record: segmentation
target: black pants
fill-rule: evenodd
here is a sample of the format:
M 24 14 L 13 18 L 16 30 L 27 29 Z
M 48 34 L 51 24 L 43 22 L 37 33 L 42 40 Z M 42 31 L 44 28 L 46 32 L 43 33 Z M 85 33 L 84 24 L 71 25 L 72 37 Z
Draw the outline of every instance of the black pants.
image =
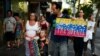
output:
M 91 45 L 91 53 L 94 53 L 95 51 L 95 42 L 94 44 L 95 39 L 94 36 L 95 38 L 95 33 L 91 34 L 93 35 L 93 39 L 89 40 L 86 42 L 84 42 L 84 51 L 87 51 L 87 45 L 89 41 Z
M 5 32 L 4 36 L 4 40 L 8 41 L 6 42 L 10 41 L 14 41 L 15 39 L 15 33 L 14 33 L 10 31 L 11 32 Z
M 43 49 L 44 53 L 44 56 L 48 56 L 48 44 L 45 44 L 44 49 L 43 47 L 44 51 Z
M 74 48 L 75 56 L 82 56 L 83 50 L 84 45 L 83 38 L 75 37 L 74 40 Z
M 90 41 L 91 45 L 91 53 L 94 53 L 94 48 L 95 48 L 93 39 L 88 41 L 86 42 L 84 42 L 84 51 L 87 51 L 87 45 L 89 41 Z

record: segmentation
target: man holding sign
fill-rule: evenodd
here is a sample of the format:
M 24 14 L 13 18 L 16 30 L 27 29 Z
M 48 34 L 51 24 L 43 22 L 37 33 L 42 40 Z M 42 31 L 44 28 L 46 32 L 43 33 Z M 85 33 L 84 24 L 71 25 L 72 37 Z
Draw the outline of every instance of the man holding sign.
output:
M 68 37 L 74 37 L 74 46 L 75 56 L 82 56 L 83 48 L 84 42 L 83 44 L 83 39 L 86 35 L 87 26 L 87 22 L 83 19 L 83 15 L 84 15 L 82 10 L 80 10 L 79 16 L 80 17 L 74 20 L 72 19 L 60 18 L 56 18 L 56 24 L 54 32 L 54 35 L 63 36 L 68 36 L 66 37 L 70 36 Z
M 54 56 L 67 56 L 67 39 L 69 39 L 65 36 L 63 36 L 55 35 L 54 32 L 56 25 L 56 18 L 68 18 L 65 16 L 60 12 L 61 8 L 61 3 L 57 2 L 53 2 L 51 8 L 53 13 L 50 17 L 49 21 L 48 21 L 51 25 L 51 33 L 49 45 L 49 55 Z

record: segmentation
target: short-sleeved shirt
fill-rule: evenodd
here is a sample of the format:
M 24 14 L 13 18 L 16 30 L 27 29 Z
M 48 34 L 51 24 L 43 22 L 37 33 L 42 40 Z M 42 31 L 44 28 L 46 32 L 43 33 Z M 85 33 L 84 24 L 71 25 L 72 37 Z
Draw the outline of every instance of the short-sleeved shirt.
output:
M 92 26 L 90 27 L 93 27 L 89 30 L 93 32 L 91 33 L 94 33 L 95 22 L 91 21 L 88 21 L 88 27 Z
M 91 29 L 87 30 L 86 35 L 86 37 L 84 39 L 85 42 L 89 40 L 93 39 L 94 28 L 95 26 L 95 22 L 91 21 L 88 21 L 87 29 L 89 27 L 91 27 Z
M 16 21 L 14 17 L 7 17 L 6 19 L 5 17 L 4 24 L 6 28 L 5 29 L 6 32 L 13 31 L 14 29 L 15 24 L 16 26 Z

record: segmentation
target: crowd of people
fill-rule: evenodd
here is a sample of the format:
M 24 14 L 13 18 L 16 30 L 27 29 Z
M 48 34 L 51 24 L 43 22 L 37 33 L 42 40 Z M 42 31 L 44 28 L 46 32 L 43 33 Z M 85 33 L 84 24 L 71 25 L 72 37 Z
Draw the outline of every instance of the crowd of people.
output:
M 91 54 L 92 56 L 96 56 L 95 53 L 94 36 L 95 30 L 94 32 L 96 22 L 94 21 L 93 14 L 90 14 L 89 19 L 87 24 L 87 28 L 86 37 L 81 38 L 79 37 L 63 36 L 54 35 L 54 31 L 56 23 L 56 18 L 69 18 L 71 19 L 71 17 L 67 14 L 69 13 L 64 12 L 65 10 L 62 12 L 61 11 L 61 3 L 57 2 L 52 2 L 51 5 L 51 11 L 49 16 L 47 15 L 49 17 L 47 17 L 44 15 L 37 16 L 35 12 L 33 12 L 29 13 L 29 17 L 25 23 L 24 24 L 22 19 L 21 21 L 21 17 L 20 19 L 19 13 L 14 13 L 10 10 L 8 10 L 7 15 L 7 16 L 4 20 L 3 26 L 4 28 L 4 40 L 6 40 L 7 44 L 7 48 L 9 48 L 9 49 L 16 46 L 19 48 L 21 44 L 22 39 L 26 41 L 24 41 L 25 49 L 25 55 L 28 56 L 68 56 L 68 41 L 70 38 L 73 42 L 73 46 L 75 54 L 75 56 L 83 56 L 81 55 L 87 56 L 87 45 L 90 40 L 91 46 Z M 81 11 L 80 9 L 79 13 L 79 17 L 73 18 L 72 19 L 73 20 L 74 20 L 78 19 L 83 20 L 85 21 L 84 16 L 85 15 L 82 9 Z M 39 21 L 38 19 L 39 17 Z

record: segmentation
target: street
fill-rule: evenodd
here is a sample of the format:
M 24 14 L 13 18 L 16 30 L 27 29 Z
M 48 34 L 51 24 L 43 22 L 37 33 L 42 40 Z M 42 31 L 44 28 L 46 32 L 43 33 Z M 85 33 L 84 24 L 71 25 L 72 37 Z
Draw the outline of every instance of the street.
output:
M 5 45 L 1 46 L 0 47 L 0 56 L 25 56 L 25 48 L 23 43 L 19 48 L 15 48 L 8 50 L 10 49 L 7 49 Z M 98 28 L 96 33 L 95 42 L 95 53 L 99 56 L 100 56 L 99 53 L 100 55 L 100 37 L 99 39 L 100 34 L 98 33 L 100 33 L 100 29 Z M 73 42 L 71 41 L 69 41 L 68 48 L 68 56 L 74 56 L 73 46 Z M 90 43 L 88 46 L 88 56 L 90 56 L 90 51 L 91 47 L 90 49 Z

